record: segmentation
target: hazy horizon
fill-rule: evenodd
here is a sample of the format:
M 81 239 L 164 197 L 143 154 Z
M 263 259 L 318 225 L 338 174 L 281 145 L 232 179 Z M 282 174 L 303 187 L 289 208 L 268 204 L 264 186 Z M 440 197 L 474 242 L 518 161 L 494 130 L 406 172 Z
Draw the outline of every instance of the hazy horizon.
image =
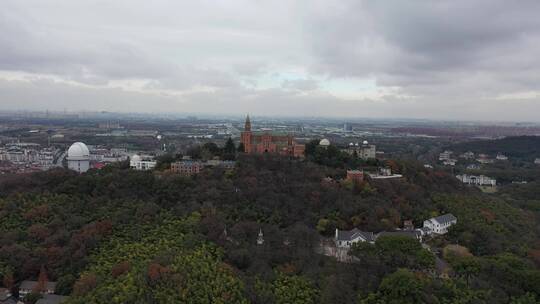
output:
M 398 2 L 368 1 L 343 1 L 336 3 L 325 1 L 152 1 L 7 1 L 0 3 L 0 110 L 100 111 L 154 113 L 198 113 L 208 115 L 242 115 L 249 113 L 255 116 L 397 119 L 419 119 L 465 121 L 540 122 L 540 84 L 537 80 L 540 70 L 540 21 L 536 16 L 540 8 L 540 1 L 522 1 L 517 5 L 506 1 Z

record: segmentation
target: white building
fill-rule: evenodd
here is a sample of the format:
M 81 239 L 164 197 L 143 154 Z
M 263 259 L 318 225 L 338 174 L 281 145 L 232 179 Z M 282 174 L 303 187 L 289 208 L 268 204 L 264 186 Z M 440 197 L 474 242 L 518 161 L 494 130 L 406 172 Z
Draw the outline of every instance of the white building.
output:
M 142 156 L 135 154 L 130 159 L 130 168 L 137 170 L 143 170 L 141 171 L 149 170 L 153 169 L 156 165 L 157 162 L 151 157 L 147 156 Z
M 499 153 L 496 157 L 497 160 L 503 161 L 507 161 L 508 159 L 508 157 L 503 154 L 501 154 Z
M 404 176 L 400 174 L 393 174 L 390 168 L 383 168 L 381 167 L 377 173 L 370 173 L 369 176 L 372 179 L 386 179 L 401 178 Z
M 447 159 L 443 161 L 443 165 L 448 166 L 455 166 L 457 161 L 458 160 L 452 159 Z
M 362 144 L 358 143 L 354 144 L 355 143 L 350 143 L 348 148 L 345 151 L 351 155 L 355 154 L 356 152 L 357 156 L 365 160 L 371 159 L 375 159 L 376 157 L 376 146 L 374 145 L 369 144 L 368 141 L 363 141 Z
M 68 168 L 72 170 L 76 171 L 80 173 L 83 173 L 89 170 L 90 164 L 90 153 L 88 147 L 84 143 L 80 142 L 75 142 L 77 143 L 72 144 L 68 150 L 67 155 Z
M 467 152 L 466 152 L 460 155 L 461 158 L 469 159 L 473 159 L 475 156 L 475 154 L 473 152 L 469 151 Z
M 334 241 L 337 247 L 346 248 L 350 248 L 354 243 L 361 242 L 368 242 L 373 243 L 375 240 L 373 232 L 363 232 L 356 228 L 348 231 L 343 230 L 341 231 L 336 228 Z
M 429 234 L 445 234 L 448 232 L 448 228 L 453 225 L 457 223 L 457 219 L 454 215 L 450 214 L 445 214 L 440 216 L 429 219 L 424 221 L 423 226 L 425 231 Z
M 439 159 L 440 161 L 449 160 L 451 159 L 451 156 L 453 152 L 451 151 L 445 150 L 447 151 L 445 151 L 441 153 L 440 152 Z
M 476 176 L 464 174 L 462 175 L 457 175 L 456 178 L 460 180 L 463 183 L 472 185 L 485 186 L 496 186 L 496 180 L 483 175 L 477 176 Z
M 540 165 L 540 158 L 536 158 L 534 162 L 536 164 Z

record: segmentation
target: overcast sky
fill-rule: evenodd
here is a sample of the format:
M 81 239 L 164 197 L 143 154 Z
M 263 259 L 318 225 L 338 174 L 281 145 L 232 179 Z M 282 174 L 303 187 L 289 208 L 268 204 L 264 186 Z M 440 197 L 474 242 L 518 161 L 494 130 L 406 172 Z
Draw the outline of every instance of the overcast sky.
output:
M 71 0 L 1 0 L 0 5 L 0 110 L 101 110 L 131 112 L 184 112 L 188 113 L 317 116 L 378 117 L 540 121 L 540 1 L 456 0 L 449 1 L 271 0 L 221 1 L 105 0 L 101 1 Z

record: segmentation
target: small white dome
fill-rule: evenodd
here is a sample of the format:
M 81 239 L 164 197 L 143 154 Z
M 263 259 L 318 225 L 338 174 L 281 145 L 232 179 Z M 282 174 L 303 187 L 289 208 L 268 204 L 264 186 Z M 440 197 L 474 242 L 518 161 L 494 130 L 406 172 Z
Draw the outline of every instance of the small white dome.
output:
M 356 143 L 355 146 L 359 146 L 359 143 Z
M 363 145 L 368 145 L 368 141 L 366 140 L 364 140 L 363 143 Z
M 351 142 L 349 145 L 350 146 L 354 146 L 354 143 Z
M 68 160 L 89 160 L 90 158 L 90 153 L 88 148 L 84 143 L 80 142 L 74 142 L 76 143 L 72 144 L 68 150 L 67 155 Z
M 133 162 L 139 162 L 141 161 L 141 157 L 137 154 L 133 154 L 135 155 L 131 156 L 130 161 Z
M 323 139 L 319 142 L 320 147 L 321 146 L 328 146 L 330 145 L 330 141 L 328 139 L 325 138 Z

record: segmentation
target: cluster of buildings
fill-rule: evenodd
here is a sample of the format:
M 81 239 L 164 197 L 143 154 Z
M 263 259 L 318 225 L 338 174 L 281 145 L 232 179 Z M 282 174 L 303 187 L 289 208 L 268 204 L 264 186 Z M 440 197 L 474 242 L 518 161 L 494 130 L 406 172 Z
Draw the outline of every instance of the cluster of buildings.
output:
M 481 154 L 475 155 L 475 152 L 469 151 L 459 155 L 459 158 L 470 161 L 475 160 L 481 164 L 490 164 L 496 161 L 507 161 L 508 157 L 502 153 L 498 153 L 495 158 L 490 158 L 489 155 Z M 439 154 L 439 160 L 445 165 L 450 166 L 454 166 L 458 161 L 453 155 L 453 151 L 446 150 Z
M 68 168 L 82 174 L 92 168 L 99 169 L 109 163 L 124 161 L 128 159 L 128 154 L 126 149 L 108 149 L 97 147 L 92 147 L 92 150 L 85 144 L 81 142 L 75 142 L 68 148 L 66 159 Z
M 12 294 L 10 289 L 6 288 L 0 288 L 0 303 L 5 304 L 22 304 L 24 299 L 28 294 L 33 293 L 39 293 L 42 297 L 36 301 L 35 304 L 59 304 L 67 300 L 67 297 L 55 294 L 55 291 L 57 283 L 47 281 L 43 282 L 26 280 L 21 282 L 19 286 L 18 293 L 18 297 L 16 297 Z
M 368 141 L 364 141 L 360 144 L 361 143 L 350 143 L 349 146 L 345 149 L 343 151 L 351 155 L 356 155 L 360 158 L 366 160 L 371 159 L 375 159 L 376 157 L 376 146 L 368 143 Z
M 25 173 L 29 172 L 44 171 L 56 167 L 60 167 L 64 166 L 64 159 L 67 163 L 67 167 L 72 170 L 82 173 L 87 171 L 91 168 L 100 168 L 109 163 L 117 162 L 127 160 L 128 156 L 126 149 L 117 149 L 119 148 L 108 149 L 100 147 L 89 147 L 85 144 L 81 142 L 76 142 L 71 145 L 66 152 L 65 150 L 52 147 L 42 148 L 39 144 L 31 143 L 16 143 L 8 144 L 0 148 L 0 172 L 5 173 Z
M 41 171 L 50 169 L 55 166 L 55 161 L 58 157 L 60 153 L 60 150 L 53 148 L 42 148 L 39 144 L 31 143 L 23 143 L 19 142 L 17 143 L 13 143 L 0 147 L 0 171 L 5 172 L 17 173 Z
M 482 175 L 478 176 L 463 174 L 461 175 L 456 175 L 456 178 L 465 184 L 481 186 L 496 186 L 496 180 L 489 177 Z
M 365 232 L 355 228 L 351 230 L 342 230 L 336 229 L 334 239 L 336 247 L 341 248 L 350 248 L 354 243 L 363 242 L 374 243 L 380 236 L 403 236 L 410 237 L 419 241 L 422 242 L 424 237 L 432 235 L 442 235 L 448 233 L 448 228 L 457 223 L 457 218 L 450 213 L 424 220 L 422 228 L 414 228 L 411 221 L 406 221 L 404 229 L 393 231 L 385 231 L 377 233 L 369 232 Z
M 390 168 L 380 167 L 376 173 L 367 173 L 370 179 L 376 180 L 381 179 L 392 179 L 401 178 L 404 176 L 400 174 L 393 174 Z M 347 170 L 346 175 L 346 181 L 349 181 L 353 183 L 358 184 L 364 181 L 366 175 L 363 170 Z

